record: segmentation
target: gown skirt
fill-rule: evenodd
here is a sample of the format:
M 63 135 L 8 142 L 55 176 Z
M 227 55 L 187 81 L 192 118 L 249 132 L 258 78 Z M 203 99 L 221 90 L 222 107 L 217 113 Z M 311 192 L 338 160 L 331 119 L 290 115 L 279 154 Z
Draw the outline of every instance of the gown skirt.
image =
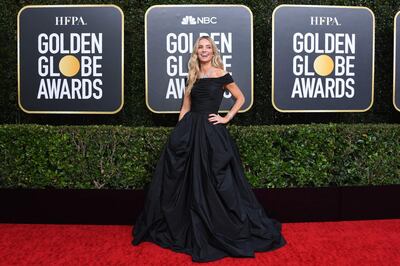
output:
M 245 176 L 244 171 L 237 146 L 224 124 L 214 124 L 208 120 L 210 111 L 194 110 L 187 112 L 172 131 L 156 165 L 152 180 L 147 189 L 144 208 L 136 221 L 132 231 L 133 238 L 132 245 L 138 245 L 144 241 L 149 241 L 157 244 L 162 247 L 191 255 L 192 261 L 199 262 L 213 261 L 225 257 L 255 257 L 254 252 L 269 251 L 285 246 L 286 242 L 281 233 L 281 223 L 267 216 L 263 208 L 256 198 Z M 197 95 L 193 87 L 193 96 Z

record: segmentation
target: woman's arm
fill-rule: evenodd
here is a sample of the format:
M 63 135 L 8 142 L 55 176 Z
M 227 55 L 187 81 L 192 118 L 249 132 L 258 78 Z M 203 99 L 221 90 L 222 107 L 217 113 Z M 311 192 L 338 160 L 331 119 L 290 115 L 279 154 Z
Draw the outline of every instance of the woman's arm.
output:
M 189 94 L 185 92 L 184 95 L 183 103 L 181 108 L 178 121 L 180 121 L 187 112 L 190 111 L 191 105 L 191 99 L 190 94 Z
M 237 86 L 235 82 L 233 82 L 226 85 L 225 88 L 227 88 L 235 99 L 236 99 L 235 103 L 227 114 L 223 117 L 225 121 L 222 122 L 224 123 L 228 123 L 235 115 L 240 109 L 243 104 L 244 104 L 245 100 L 245 98 L 239 87 Z

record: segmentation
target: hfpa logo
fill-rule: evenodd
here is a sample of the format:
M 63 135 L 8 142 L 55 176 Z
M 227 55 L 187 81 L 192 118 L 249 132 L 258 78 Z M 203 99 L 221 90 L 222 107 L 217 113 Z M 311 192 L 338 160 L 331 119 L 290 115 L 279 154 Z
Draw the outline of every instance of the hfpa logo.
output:
M 205 24 L 217 24 L 217 18 L 215 17 L 198 17 L 196 18 L 192 16 L 186 16 L 182 18 L 181 24 L 184 25 L 188 25 Z

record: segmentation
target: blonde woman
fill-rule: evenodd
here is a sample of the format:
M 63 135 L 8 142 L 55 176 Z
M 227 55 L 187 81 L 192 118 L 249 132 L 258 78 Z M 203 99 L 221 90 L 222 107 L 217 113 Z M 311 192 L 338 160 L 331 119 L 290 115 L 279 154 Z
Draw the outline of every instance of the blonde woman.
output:
M 227 256 L 238 257 L 255 257 L 254 252 L 273 250 L 283 246 L 286 242 L 281 233 L 281 223 L 267 217 L 264 210 L 257 200 L 245 176 L 238 150 L 225 125 L 233 118 L 245 101 L 243 94 L 229 73 L 225 72 L 219 52 L 213 40 L 206 35 L 196 40 L 188 65 L 189 72 L 185 94 L 177 125 L 172 132 L 157 164 L 151 183 L 147 192 L 144 209 L 138 218 L 133 229 L 133 245 L 137 245 L 143 241 L 151 241 L 163 247 L 191 255 L 193 261 L 200 262 L 213 261 Z M 224 88 L 230 91 L 236 101 L 228 113 L 224 117 L 217 114 L 223 96 Z

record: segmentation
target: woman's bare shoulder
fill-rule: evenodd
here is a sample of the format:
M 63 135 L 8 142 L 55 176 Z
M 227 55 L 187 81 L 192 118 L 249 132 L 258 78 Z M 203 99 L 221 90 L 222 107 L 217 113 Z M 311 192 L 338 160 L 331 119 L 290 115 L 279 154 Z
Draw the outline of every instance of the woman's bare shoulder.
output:
M 214 73 L 215 77 L 221 77 L 227 74 L 227 72 L 225 70 L 221 69 L 216 69 Z

